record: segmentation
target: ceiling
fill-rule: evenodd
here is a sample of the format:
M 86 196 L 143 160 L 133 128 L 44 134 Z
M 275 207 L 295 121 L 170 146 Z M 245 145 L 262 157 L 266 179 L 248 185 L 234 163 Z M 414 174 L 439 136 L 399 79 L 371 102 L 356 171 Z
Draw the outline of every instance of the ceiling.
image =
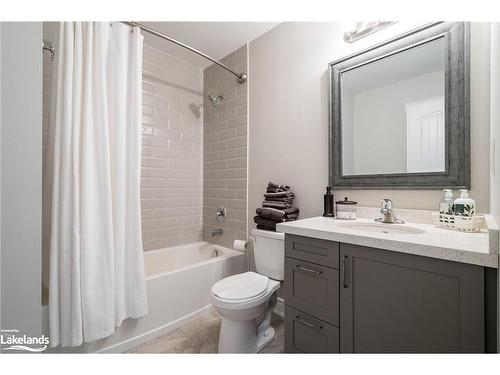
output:
M 233 51 L 270 30 L 278 24 L 277 22 L 139 22 L 157 31 L 180 41 L 214 58 L 219 60 Z M 187 61 L 203 69 L 212 64 L 212 62 L 194 53 L 156 36 L 143 32 L 146 43 L 165 52 Z

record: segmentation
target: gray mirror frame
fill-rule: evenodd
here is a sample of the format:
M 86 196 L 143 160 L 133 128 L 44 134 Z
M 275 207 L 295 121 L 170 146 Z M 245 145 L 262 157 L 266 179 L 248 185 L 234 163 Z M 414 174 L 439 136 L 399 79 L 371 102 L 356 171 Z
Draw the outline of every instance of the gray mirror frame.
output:
M 330 185 L 335 189 L 428 189 L 459 188 L 470 189 L 470 98 L 469 94 L 470 66 L 470 35 L 469 24 L 465 22 L 441 22 L 430 24 L 329 64 L 330 83 L 329 118 L 329 161 Z M 445 160 L 446 170 L 442 172 L 360 175 L 342 175 L 341 76 L 342 72 L 394 54 L 439 38 L 444 38 L 445 44 Z

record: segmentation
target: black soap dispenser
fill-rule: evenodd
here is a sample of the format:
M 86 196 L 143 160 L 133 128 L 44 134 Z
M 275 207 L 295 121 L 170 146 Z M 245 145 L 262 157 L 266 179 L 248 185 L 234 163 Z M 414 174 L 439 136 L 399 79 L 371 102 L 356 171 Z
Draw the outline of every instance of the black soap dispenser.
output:
M 331 189 L 333 189 L 329 186 L 326 187 L 326 192 L 324 195 L 324 211 L 323 216 L 326 217 L 333 217 L 335 216 L 334 211 L 334 194 L 333 196 Z

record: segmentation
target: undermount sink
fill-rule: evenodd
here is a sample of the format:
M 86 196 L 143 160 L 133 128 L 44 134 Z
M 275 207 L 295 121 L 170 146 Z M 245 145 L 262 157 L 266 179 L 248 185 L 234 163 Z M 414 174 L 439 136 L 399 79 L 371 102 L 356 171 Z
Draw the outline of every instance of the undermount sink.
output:
M 420 229 L 405 225 L 406 224 L 392 224 L 362 223 L 358 223 L 355 222 L 351 223 L 342 223 L 336 224 L 342 228 L 349 229 L 359 231 L 372 232 L 388 234 L 421 234 L 426 232 Z

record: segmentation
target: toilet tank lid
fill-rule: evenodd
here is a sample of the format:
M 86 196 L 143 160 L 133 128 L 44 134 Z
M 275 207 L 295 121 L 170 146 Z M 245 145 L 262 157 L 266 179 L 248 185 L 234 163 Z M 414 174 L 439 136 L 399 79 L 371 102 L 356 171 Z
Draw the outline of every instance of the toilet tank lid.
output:
M 256 237 L 263 237 L 280 240 L 284 240 L 284 233 L 280 232 L 276 232 L 265 230 L 257 229 L 253 229 L 252 231 L 252 235 Z

